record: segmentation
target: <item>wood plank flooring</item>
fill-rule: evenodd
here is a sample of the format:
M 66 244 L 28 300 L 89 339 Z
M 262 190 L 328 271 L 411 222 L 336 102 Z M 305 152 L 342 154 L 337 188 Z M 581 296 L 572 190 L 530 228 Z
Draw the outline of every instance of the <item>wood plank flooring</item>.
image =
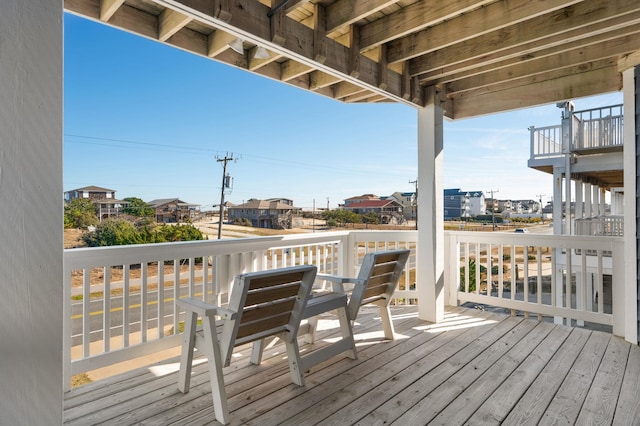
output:
M 249 363 L 249 347 L 241 347 L 225 370 L 225 380 L 233 425 L 483 425 L 573 424 L 624 425 L 640 424 L 640 348 L 605 333 L 459 307 L 448 308 L 444 322 L 437 324 L 426 323 L 417 318 L 417 307 L 392 308 L 397 340 L 383 341 L 382 328 L 376 309 L 364 307 L 355 326 L 358 360 L 337 357 L 315 367 L 305 375 L 306 386 L 299 387 L 291 383 L 283 345 L 276 344 L 266 350 L 262 365 L 254 366 Z M 190 391 L 184 395 L 177 390 L 177 359 L 134 371 L 72 390 L 65 397 L 65 425 L 109 424 L 178 425 L 215 425 L 207 366 L 202 360 L 195 366 Z M 319 340 L 312 346 L 300 344 L 303 351 L 319 348 L 339 332 L 332 316 L 322 316 Z

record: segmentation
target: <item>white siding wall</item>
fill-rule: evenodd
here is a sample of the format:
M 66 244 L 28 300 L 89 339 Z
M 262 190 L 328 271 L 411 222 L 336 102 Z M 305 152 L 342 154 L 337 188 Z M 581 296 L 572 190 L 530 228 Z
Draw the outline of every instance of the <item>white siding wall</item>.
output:
M 0 276 L 3 295 L 0 299 L 0 425 L 53 425 L 62 423 L 63 255 L 62 120 L 62 2 L 46 0 L 1 0 L 0 5 Z

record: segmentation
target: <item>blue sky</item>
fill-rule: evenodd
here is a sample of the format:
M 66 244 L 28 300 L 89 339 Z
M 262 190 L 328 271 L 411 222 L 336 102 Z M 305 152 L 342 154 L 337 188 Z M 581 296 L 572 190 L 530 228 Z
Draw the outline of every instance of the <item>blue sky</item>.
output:
M 233 191 L 225 199 L 238 204 L 251 198 L 285 197 L 293 199 L 296 206 L 306 208 L 329 205 L 334 208 L 346 198 L 365 193 L 388 195 L 396 191 L 412 191 L 417 172 L 417 112 L 411 107 L 396 104 L 348 105 L 102 25 L 65 13 L 64 191 L 90 185 L 114 189 L 118 198 L 134 196 L 146 200 L 178 197 L 187 202 L 208 206 L 219 203 L 222 167 L 215 158 L 230 153 L 239 159 L 228 164 L 228 171 L 234 179 Z M 526 168 L 529 152 L 529 127 L 559 124 L 561 110 L 551 105 L 444 124 L 445 188 L 461 188 L 468 191 L 497 189 L 496 198 L 522 199 L 544 194 L 543 201 L 552 198 L 551 176 Z M 622 94 L 616 93 L 575 100 L 576 110 L 622 103 Z

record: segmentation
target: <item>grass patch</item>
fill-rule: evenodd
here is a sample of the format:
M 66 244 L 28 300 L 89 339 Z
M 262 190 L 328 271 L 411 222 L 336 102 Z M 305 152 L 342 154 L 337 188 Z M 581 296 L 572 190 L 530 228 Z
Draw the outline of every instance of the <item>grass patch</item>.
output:
M 81 386 L 92 382 L 91 378 L 86 373 L 82 373 L 77 375 L 72 376 L 71 381 L 71 387 L 73 388 Z

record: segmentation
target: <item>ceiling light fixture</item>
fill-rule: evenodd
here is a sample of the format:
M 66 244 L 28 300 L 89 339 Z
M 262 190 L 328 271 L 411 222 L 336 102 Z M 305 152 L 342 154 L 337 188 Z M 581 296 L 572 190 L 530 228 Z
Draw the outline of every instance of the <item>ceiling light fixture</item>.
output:
M 244 54 L 243 40 L 241 38 L 237 38 L 228 43 L 228 44 L 231 49 L 240 54 Z
M 271 55 L 268 50 L 261 46 L 257 46 L 255 50 L 254 58 L 257 59 L 268 59 L 272 56 Z

